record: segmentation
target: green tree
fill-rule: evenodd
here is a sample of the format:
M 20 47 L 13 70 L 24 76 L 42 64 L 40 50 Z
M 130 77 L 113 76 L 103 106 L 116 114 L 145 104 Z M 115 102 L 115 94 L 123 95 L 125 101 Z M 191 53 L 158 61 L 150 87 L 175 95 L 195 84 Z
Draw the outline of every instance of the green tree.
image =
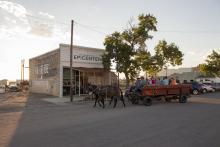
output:
M 184 54 L 179 50 L 179 46 L 178 48 L 174 43 L 169 44 L 164 40 L 160 41 L 159 42 L 155 48 L 155 56 L 154 54 L 155 61 L 157 66 L 156 71 L 160 71 L 161 70 L 165 67 L 167 68 L 170 65 L 174 66 L 183 64 L 182 63 Z
M 112 34 L 106 37 L 104 42 L 105 50 L 106 51 L 103 55 L 103 62 L 104 68 L 109 70 L 114 62 L 115 64 L 117 72 L 124 73 L 126 80 L 126 86 L 129 86 L 129 82 L 135 78 L 137 74 L 140 70 L 140 68 L 138 65 L 138 61 L 134 59 L 140 51 L 145 51 L 146 49 L 146 44 L 145 44 L 147 39 L 151 39 L 153 37 L 148 33 L 151 31 L 157 31 L 156 27 L 157 21 L 155 17 L 149 14 L 147 15 L 142 14 L 138 16 L 138 24 L 136 25 L 130 25 L 130 28 L 125 30 L 122 32 L 115 32 Z
M 210 55 L 209 54 L 206 60 L 206 63 L 200 65 L 199 67 L 201 72 L 205 73 L 208 76 L 215 76 L 220 77 L 220 53 L 219 53 L 216 51 L 214 49 Z
M 138 52 L 136 57 L 135 60 L 137 61 L 138 65 L 139 66 L 140 66 L 142 70 L 146 72 L 146 75 L 155 75 L 159 70 L 160 72 L 160 66 L 159 62 L 160 58 L 157 57 L 159 56 L 151 56 L 150 52 L 149 52 L 146 50 L 142 50 Z
M 155 48 L 155 55 L 152 56 L 148 51 L 144 50 L 139 51 L 136 58 L 137 61 L 139 66 L 143 69 L 142 70 L 146 72 L 146 76 L 148 74 L 152 76 L 156 75 L 159 71 L 161 71 L 164 67 L 168 67 L 170 65 L 174 66 L 177 65 L 181 65 L 182 63 L 183 58 L 183 54 L 179 49 L 174 43 L 169 44 L 164 40 L 160 41 L 159 42 Z

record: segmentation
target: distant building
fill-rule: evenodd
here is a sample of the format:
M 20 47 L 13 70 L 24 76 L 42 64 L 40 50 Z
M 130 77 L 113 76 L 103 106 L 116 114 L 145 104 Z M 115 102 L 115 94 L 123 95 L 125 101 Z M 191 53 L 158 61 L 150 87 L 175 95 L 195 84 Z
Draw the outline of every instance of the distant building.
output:
M 17 84 L 16 80 L 8 80 L 7 83 L 8 86 L 17 86 Z
M 6 79 L 2 79 L 4 80 L 0 80 L 0 85 L 7 85 L 8 80 Z
M 190 67 L 192 68 L 187 68 L 171 69 L 167 69 L 167 72 L 165 69 L 158 73 L 158 76 L 165 76 L 167 75 L 169 77 L 176 77 L 174 78 L 179 77 L 177 78 L 181 81 L 179 82 L 183 82 L 184 80 L 188 81 L 192 80 L 196 80 L 197 77 L 201 75 L 201 74 L 198 69 L 197 67 Z
M 0 85 L 14 86 L 18 86 L 20 84 L 21 80 L 16 79 L 18 80 L 11 80 L 3 79 L 5 80 L 0 80 Z
M 192 68 L 191 67 L 189 68 L 185 68 L 171 69 L 166 69 L 168 70 L 165 69 L 161 70 L 158 74 L 158 76 L 169 76 L 173 74 L 180 74 L 188 72 L 192 72 Z
M 220 78 L 218 77 L 213 78 L 205 77 L 199 76 L 201 77 L 197 77 L 196 80 L 197 82 L 202 83 L 220 83 Z
M 70 45 L 60 44 L 59 48 L 39 56 L 33 58 L 29 60 L 29 81 L 30 91 L 36 93 L 43 93 L 63 97 L 61 96 L 69 95 L 70 91 Z M 110 85 L 117 82 L 117 76 L 113 72 L 104 70 L 102 62 L 102 57 L 100 56 L 104 53 L 104 49 L 91 48 L 87 47 L 77 46 L 73 46 L 73 78 L 72 76 L 74 88 L 73 89 L 73 93 L 77 95 L 85 94 L 87 92 L 87 88 L 88 84 L 103 85 Z

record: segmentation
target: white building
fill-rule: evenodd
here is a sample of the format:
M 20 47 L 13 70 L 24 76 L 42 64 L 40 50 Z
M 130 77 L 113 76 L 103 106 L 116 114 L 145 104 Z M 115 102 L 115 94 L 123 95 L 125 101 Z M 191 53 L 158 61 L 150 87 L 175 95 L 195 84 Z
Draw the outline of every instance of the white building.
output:
M 34 93 L 43 93 L 62 97 L 62 96 L 70 94 L 70 45 L 60 44 L 59 48 L 39 56 L 33 58 L 29 60 L 29 71 L 30 91 Z M 72 76 L 74 88 L 73 89 L 73 93 L 78 95 L 83 94 L 87 92 L 87 84 L 104 85 L 110 85 L 117 82 L 117 78 L 115 74 L 109 71 L 103 70 L 102 57 L 101 57 L 104 52 L 104 49 L 91 48 L 87 47 L 77 46 L 73 46 L 73 60 L 72 64 L 73 68 L 73 78 Z
M 169 76 L 173 74 L 180 74 L 189 72 L 193 72 L 193 68 L 189 67 L 191 68 L 185 68 L 171 69 L 168 68 L 167 70 L 165 69 L 161 70 L 158 74 L 158 76 Z
M 162 77 L 167 75 L 169 77 L 171 77 L 169 76 L 177 78 L 181 81 L 179 82 L 188 81 L 195 80 L 198 76 L 202 75 L 201 74 L 198 69 L 197 67 L 189 67 L 191 68 L 186 68 L 170 69 L 166 69 L 168 70 L 163 69 L 162 71 L 158 73 L 158 76 L 162 76 Z

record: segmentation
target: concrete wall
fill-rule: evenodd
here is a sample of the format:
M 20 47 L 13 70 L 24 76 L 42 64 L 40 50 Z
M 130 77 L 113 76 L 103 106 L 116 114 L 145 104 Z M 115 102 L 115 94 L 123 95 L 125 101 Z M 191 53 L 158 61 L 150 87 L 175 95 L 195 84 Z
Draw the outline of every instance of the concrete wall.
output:
M 100 70 L 100 72 L 103 72 L 103 66 L 101 58 L 101 56 L 104 52 L 104 49 L 93 48 L 87 47 L 77 46 L 73 46 L 73 62 L 72 66 L 75 68 L 94 68 L 97 70 L 101 69 Z M 66 44 L 60 44 L 60 70 L 61 68 L 60 73 L 60 95 L 58 96 L 62 97 L 63 89 L 62 85 L 63 81 L 63 67 L 70 67 L 70 45 Z M 90 82 L 92 83 L 95 83 L 99 85 L 99 84 L 103 84 L 103 75 L 99 76 L 101 77 L 95 76 L 91 76 L 90 75 L 89 80 L 94 82 Z
M 103 66 L 101 56 L 104 52 L 104 49 L 91 48 L 78 46 L 73 46 L 73 67 L 77 67 L 92 68 L 98 68 L 103 69 Z M 64 66 L 69 67 L 70 63 L 70 46 L 65 44 L 60 44 L 60 61 L 63 67 Z
M 60 62 L 60 50 L 58 49 L 47 53 L 31 59 L 29 61 L 29 70 L 30 88 L 30 92 L 37 93 L 43 93 L 52 95 L 57 96 L 59 96 L 59 89 L 60 85 L 59 74 L 60 66 L 59 68 Z
M 42 93 L 63 97 L 63 67 L 70 67 L 70 45 L 64 44 L 60 44 L 60 48 L 33 58 L 29 60 L 29 67 L 30 91 L 34 93 Z M 101 57 L 104 52 L 104 49 L 91 48 L 87 47 L 77 46 L 73 46 L 73 68 L 78 69 L 82 69 L 91 70 L 98 74 L 95 76 L 90 76 L 89 79 L 93 83 L 99 85 L 112 85 L 112 79 L 117 82 L 117 78 L 115 79 L 116 76 L 109 72 L 103 70 L 102 58 Z
M 189 68 L 185 68 L 171 69 L 168 68 L 167 71 L 164 69 L 161 70 L 158 74 L 158 76 L 166 76 L 166 73 L 168 77 L 169 76 L 175 73 L 177 74 L 181 74 L 185 72 L 192 72 L 192 68 L 191 67 Z

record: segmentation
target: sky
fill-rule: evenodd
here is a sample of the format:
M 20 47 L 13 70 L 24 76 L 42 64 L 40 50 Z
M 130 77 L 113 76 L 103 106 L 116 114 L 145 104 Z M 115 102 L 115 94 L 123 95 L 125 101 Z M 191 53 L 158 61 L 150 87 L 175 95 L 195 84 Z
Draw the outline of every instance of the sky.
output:
M 155 16 L 158 22 L 157 27 L 158 31 L 151 33 L 154 37 L 150 40 L 146 40 L 147 48 L 153 53 L 154 48 L 159 41 L 164 39 L 169 43 L 174 42 L 184 54 L 184 60 L 182 65 L 178 67 L 192 67 L 204 62 L 207 56 L 213 49 L 220 50 L 220 1 L 218 0 L 142 0 L 113 0 L 109 1 L 103 0 L 40 0 L 33 1 L 27 0 L 12 0 L 10 1 L 0 1 L 0 79 L 12 79 L 10 80 L 20 79 L 21 67 L 21 60 L 25 59 L 25 79 L 28 79 L 28 61 L 29 59 L 54 49 L 58 48 L 60 43 L 70 43 L 70 32 L 71 20 L 74 20 L 74 39 L 73 44 L 83 46 L 99 48 L 104 48 L 103 43 L 105 36 L 116 31 L 121 31 L 127 28 L 129 21 L 137 22 L 138 15 L 143 14 L 151 14 Z

